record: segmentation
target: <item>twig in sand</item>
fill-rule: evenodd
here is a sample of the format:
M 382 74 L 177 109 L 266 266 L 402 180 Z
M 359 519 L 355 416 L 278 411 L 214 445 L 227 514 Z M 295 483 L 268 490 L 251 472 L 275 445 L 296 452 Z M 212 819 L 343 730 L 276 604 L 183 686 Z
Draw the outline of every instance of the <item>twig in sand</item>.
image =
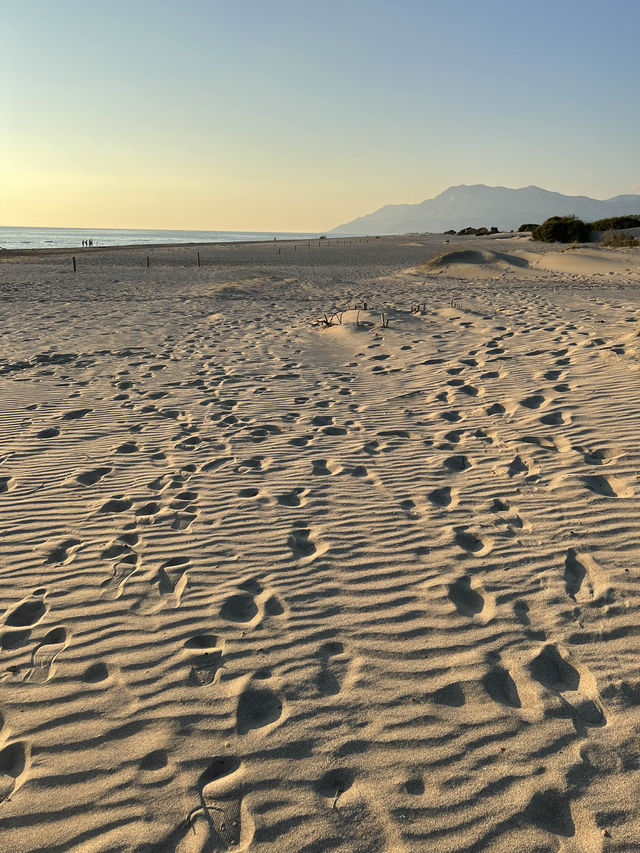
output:
M 103 464 L 97 459 L 84 451 L 83 450 L 80 454 L 100 465 L 101 464 Z
M 343 790 L 342 786 L 338 785 L 335 796 L 333 800 L 332 806 L 332 810 L 337 810 L 337 802 L 339 798 L 342 794 Z

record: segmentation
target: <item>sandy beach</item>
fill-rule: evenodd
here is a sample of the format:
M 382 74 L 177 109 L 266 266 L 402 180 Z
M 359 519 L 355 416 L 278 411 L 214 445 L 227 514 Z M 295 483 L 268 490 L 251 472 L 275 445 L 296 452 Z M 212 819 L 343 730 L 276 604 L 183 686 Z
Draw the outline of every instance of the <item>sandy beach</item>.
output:
M 476 853 L 604 853 L 640 850 L 640 530 L 640 251 L 536 244 L 523 237 L 472 238 L 409 236 L 303 242 L 0 253 L 1 335 L 0 364 L 0 851 L 315 853 Z

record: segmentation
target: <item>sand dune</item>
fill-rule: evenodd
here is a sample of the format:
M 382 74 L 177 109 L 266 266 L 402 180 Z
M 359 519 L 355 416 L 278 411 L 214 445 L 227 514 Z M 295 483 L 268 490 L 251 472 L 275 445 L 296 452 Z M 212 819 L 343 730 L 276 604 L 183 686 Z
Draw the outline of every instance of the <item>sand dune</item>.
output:
M 433 272 L 446 272 L 452 275 L 472 275 L 476 277 L 494 277 L 517 268 L 528 268 L 529 260 L 522 254 L 507 254 L 486 249 L 458 249 L 435 257 L 417 267 L 416 272 L 428 273 Z
M 637 252 L 516 245 L 502 254 L 491 241 L 418 237 L 306 244 L 201 247 L 202 269 L 196 268 L 193 248 L 153 249 L 149 271 L 139 250 L 104 250 L 80 254 L 75 276 L 67 253 L 2 257 L 3 345 L 0 354 L 0 504 L 3 522 L 0 540 L 0 849 L 10 851 L 324 851 L 547 851 L 571 853 L 639 850 L 640 658 L 638 397 L 640 313 Z M 313 322 L 338 311 L 331 325 Z
M 479 278 L 495 278 L 515 274 L 525 278 L 529 269 L 530 277 L 538 278 L 543 272 L 562 273 L 569 275 L 592 277 L 606 275 L 620 275 L 626 278 L 640 275 L 640 261 L 635 250 L 609 250 L 583 247 L 571 248 L 556 245 L 545 251 L 531 252 L 531 242 L 518 241 L 516 251 L 509 253 L 497 252 L 487 248 L 455 249 L 436 256 L 417 266 L 413 271 L 418 274 L 445 274 L 452 276 Z

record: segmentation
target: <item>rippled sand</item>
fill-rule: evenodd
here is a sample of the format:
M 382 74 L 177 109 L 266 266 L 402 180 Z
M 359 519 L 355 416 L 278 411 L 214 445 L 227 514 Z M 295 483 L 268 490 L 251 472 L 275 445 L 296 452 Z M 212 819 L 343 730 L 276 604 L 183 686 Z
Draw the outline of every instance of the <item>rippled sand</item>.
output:
M 410 237 L 335 242 L 79 251 L 74 275 L 70 253 L 1 254 L 2 331 L 0 355 L 0 801 L 1 851 L 290 851 L 296 853 L 395 851 L 559 851 L 573 853 L 640 850 L 640 738 L 639 448 L 640 252 L 536 246 L 523 240 Z

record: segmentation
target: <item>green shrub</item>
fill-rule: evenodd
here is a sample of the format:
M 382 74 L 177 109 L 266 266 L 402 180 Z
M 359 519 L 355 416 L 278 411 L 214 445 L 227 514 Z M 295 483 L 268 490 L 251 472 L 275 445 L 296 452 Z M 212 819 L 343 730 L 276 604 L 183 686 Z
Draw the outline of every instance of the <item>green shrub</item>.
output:
M 532 236 L 534 240 L 546 242 L 560 242 L 564 243 L 579 242 L 588 242 L 590 238 L 591 226 L 573 216 L 554 216 L 546 220 L 540 225 L 533 229 Z
M 475 227 L 467 227 L 457 232 L 458 236 L 482 236 L 487 235 L 490 233 L 498 233 L 498 229 L 492 230 L 491 232 L 485 227 L 473 228 Z
M 529 223 L 527 224 L 522 224 L 518 229 L 519 233 L 527 232 L 531 232 L 535 229 L 539 227 L 539 223 Z
M 640 247 L 640 239 L 629 234 L 619 232 L 615 233 L 610 230 L 605 233 L 602 241 L 602 245 L 615 248 L 622 247 Z
M 620 216 L 618 217 L 612 217 L 603 219 L 590 223 L 592 230 L 597 231 L 619 230 L 640 227 L 640 216 Z

